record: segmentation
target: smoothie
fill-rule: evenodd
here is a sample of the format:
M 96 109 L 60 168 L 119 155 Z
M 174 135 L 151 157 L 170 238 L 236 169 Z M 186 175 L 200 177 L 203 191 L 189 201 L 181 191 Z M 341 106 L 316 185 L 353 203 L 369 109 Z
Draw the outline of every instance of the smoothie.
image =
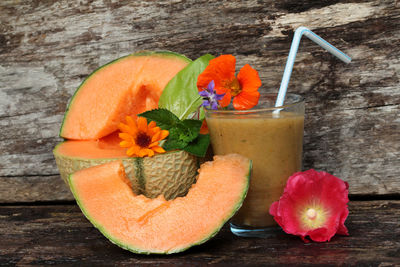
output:
M 303 133 L 304 123 L 304 109 L 303 113 L 289 112 L 282 111 L 278 113 L 269 112 L 265 113 L 236 114 L 227 116 L 223 114 L 210 114 L 206 115 L 206 120 L 210 131 L 211 143 L 215 154 L 218 155 L 232 153 L 237 153 L 252 159 L 253 163 L 253 169 L 250 186 L 247 196 L 241 208 L 233 218 L 232 224 L 260 228 L 274 226 L 275 222 L 269 214 L 269 208 L 272 202 L 278 200 L 282 193 L 288 177 L 294 173 L 301 170 Z

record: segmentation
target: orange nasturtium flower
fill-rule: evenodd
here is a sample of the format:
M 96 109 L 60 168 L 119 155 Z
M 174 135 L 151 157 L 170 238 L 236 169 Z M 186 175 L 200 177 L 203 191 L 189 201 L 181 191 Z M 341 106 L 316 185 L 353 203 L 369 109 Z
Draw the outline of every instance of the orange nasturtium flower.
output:
M 119 137 L 124 140 L 120 142 L 120 146 L 124 148 L 128 148 L 126 153 L 128 156 L 141 157 L 147 156 L 151 157 L 158 153 L 163 153 L 166 151 L 161 147 L 159 145 L 159 141 L 165 139 L 170 133 L 166 130 L 161 130 L 160 127 L 157 127 L 155 122 L 153 121 L 147 124 L 147 119 L 143 117 L 138 117 L 136 121 L 131 117 L 127 115 L 126 120 L 127 124 L 121 123 L 118 126 L 121 132 L 119 135 Z
M 235 68 L 236 60 L 234 56 L 230 55 L 222 55 L 211 60 L 206 68 L 198 77 L 197 86 L 199 91 L 205 90 L 210 82 L 213 80 L 215 84 L 215 90 L 217 94 L 225 94 L 223 98 L 219 102 L 222 108 L 229 105 L 233 96 L 233 107 L 238 110 L 247 110 L 257 105 L 260 95 L 258 89 L 261 85 L 261 81 L 256 70 L 252 68 L 249 64 L 243 66 L 236 78 L 235 73 Z

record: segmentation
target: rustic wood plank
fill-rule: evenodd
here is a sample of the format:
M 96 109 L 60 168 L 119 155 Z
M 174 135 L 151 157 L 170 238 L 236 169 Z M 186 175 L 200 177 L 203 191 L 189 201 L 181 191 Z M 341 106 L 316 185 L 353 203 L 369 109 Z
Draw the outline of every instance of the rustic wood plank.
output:
M 298 264 L 307 265 L 390 266 L 400 263 L 400 226 L 398 218 L 400 217 L 400 201 L 350 202 L 350 214 L 346 224 L 349 229 L 350 237 L 336 236 L 328 243 L 313 243 L 305 244 L 298 237 L 290 236 L 277 229 L 267 238 L 240 238 L 231 234 L 227 226 L 212 240 L 200 246 L 192 248 L 183 253 L 169 256 L 153 256 L 135 255 L 112 244 L 93 227 L 75 205 L 45 206 L 0 206 L 0 234 L 2 238 L 0 245 L 0 265 L 49 265 L 53 264 L 72 265 L 88 265 L 92 266 L 105 265 L 130 265 L 134 264 L 149 265 L 161 265 L 202 266 L 208 264 L 217 264 L 225 266 L 284 265 Z
M 0 184 L 22 195 L 0 197 L 8 202 L 34 200 L 20 196 L 28 194 L 37 195 L 40 201 L 46 197 L 41 191 L 27 192 L 13 186 L 23 184 L 25 177 L 35 176 L 38 183 L 43 184 L 51 179 L 57 179 L 57 170 L 50 150 L 61 140 L 57 136 L 66 105 L 74 90 L 91 71 L 113 59 L 143 49 L 172 50 L 194 58 L 208 52 L 215 54 L 230 53 L 237 55 L 238 66 L 249 63 L 259 70 L 265 92 L 277 92 L 294 29 L 300 25 L 307 26 L 349 54 L 354 61 L 346 66 L 308 40 L 303 39 L 292 76 L 289 90 L 306 96 L 307 107 L 304 152 L 304 167 L 329 171 L 349 182 L 351 194 L 374 195 L 399 194 L 400 181 L 394 177 L 400 176 L 400 89 L 399 81 L 400 59 L 400 7 L 398 1 L 391 0 L 362 2 L 356 1 L 274 1 L 270 0 L 260 1 L 117 1 L 29 1 L 17 2 L 9 0 L 0 2 L 0 160 Z M 59 199 L 66 199 L 65 190 L 59 192 Z M 57 198 L 56 193 L 49 195 L 49 201 Z M 40 190 L 40 186 L 35 186 L 30 190 Z M 54 185 L 60 181 L 51 181 Z
M 9 177 L 0 179 L 0 203 L 30 202 L 64 201 L 70 201 L 74 199 L 73 196 L 68 187 L 60 177 L 59 175 L 51 175 L 47 176 L 35 176 L 13 177 Z

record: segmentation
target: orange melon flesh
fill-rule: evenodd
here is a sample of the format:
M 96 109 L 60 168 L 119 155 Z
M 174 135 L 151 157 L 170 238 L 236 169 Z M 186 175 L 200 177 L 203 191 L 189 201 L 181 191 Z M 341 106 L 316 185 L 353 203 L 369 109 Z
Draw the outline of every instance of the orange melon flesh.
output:
M 88 219 L 108 238 L 114 243 L 124 248 L 137 253 L 173 253 L 182 251 L 194 245 L 203 243 L 216 234 L 222 226 L 240 207 L 248 190 L 251 161 L 239 155 L 228 155 L 224 156 L 215 156 L 214 161 L 205 163 L 201 166 L 196 184 L 193 185 L 186 196 L 167 201 L 161 196 L 151 200 L 141 195 L 135 195 L 131 190 L 121 162 L 116 161 L 82 170 L 73 174 L 69 178 L 71 189 L 81 209 Z
M 116 133 L 114 133 L 98 140 L 94 140 L 76 141 L 77 140 L 66 141 L 62 143 L 57 146 L 57 153 L 67 156 L 72 157 L 88 159 L 114 158 L 127 158 L 126 149 L 119 146 L 119 143 L 121 140 Z
M 117 132 L 97 140 L 89 140 L 79 141 L 71 140 L 65 141 L 57 145 L 53 151 L 57 166 L 59 170 L 61 178 L 68 184 L 68 178 L 70 174 L 89 167 L 99 165 L 119 159 L 123 162 L 126 172 L 127 177 L 131 180 L 134 192 L 143 194 L 153 198 L 161 194 L 167 199 L 172 199 L 176 197 L 185 195 L 195 181 L 199 162 L 196 157 L 184 151 L 170 151 L 166 153 L 158 154 L 153 157 L 138 158 L 126 156 L 126 149 L 119 146 L 120 139 Z
M 112 62 L 102 67 L 89 76 L 77 90 L 71 102 L 65 115 L 64 121 L 60 132 L 60 136 L 67 139 L 82 140 L 92 140 L 101 138 L 117 130 L 118 123 L 125 120 L 126 115 L 134 116 L 139 113 L 158 107 L 158 101 L 163 89 L 171 79 L 182 69 L 188 64 L 189 60 L 183 56 L 169 52 L 142 52 L 125 57 Z

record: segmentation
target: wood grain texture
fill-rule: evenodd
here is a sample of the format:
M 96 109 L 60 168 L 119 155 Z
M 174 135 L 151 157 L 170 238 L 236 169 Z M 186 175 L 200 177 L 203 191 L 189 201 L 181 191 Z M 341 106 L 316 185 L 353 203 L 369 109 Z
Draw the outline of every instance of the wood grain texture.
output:
M 299 237 L 288 235 L 279 229 L 273 230 L 268 238 L 241 238 L 233 235 L 226 225 L 215 238 L 200 246 L 194 247 L 182 253 L 168 256 L 156 255 L 137 255 L 124 250 L 111 243 L 94 228 L 75 205 L 57 206 L 0 206 L 0 234 L 2 238 L 0 245 L 0 264 L 24 266 L 29 265 L 98 266 L 148 265 L 153 266 L 201 266 L 208 265 L 237 266 L 274 266 L 278 265 L 335 266 L 392 266 L 400 263 L 400 227 L 398 218 L 400 217 L 400 201 L 350 202 L 350 214 L 346 222 L 350 236 L 336 236 L 328 243 L 303 243 Z
M 399 82 L 400 60 L 400 3 L 394 0 L 348 1 L 327 0 L 321 1 L 237 1 L 144 1 L 113 1 L 109 0 L 89 1 L 0 1 L 0 181 L 5 190 L 19 192 L 15 195 L 1 193 L 0 199 L 6 202 L 29 201 L 46 199 L 46 193 L 41 192 L 41 186 L 34 186 L 27 192 L 18 187 L 33 176 L 39 184 L 59 184 L 57 171 L 51 151 L 59 140 L 58 132 L 68 100 L 85 77 L 98 67 L 118 57 L 143 49 L 176 51 L 194 59 L 208 52 L 216 55 L 230 53 L 237 56 L 238 68 L 247 62 L 259 70 L 264 92 L 276 92 L 279 86 L 294 30 L 299 25 L 306 26 L 354 58 L 351 64 L 345 65 L 305 38 L 302 42 L 288 90 L 305 95 L 307 105 L 304 150 L 304 167 L 328 171 L 349 182 L 351 194 L 376 195 L 399 194 L 400 158 L 400 87 Z M 48 195 L 49 200 L 68 198 L 65 189 Z

